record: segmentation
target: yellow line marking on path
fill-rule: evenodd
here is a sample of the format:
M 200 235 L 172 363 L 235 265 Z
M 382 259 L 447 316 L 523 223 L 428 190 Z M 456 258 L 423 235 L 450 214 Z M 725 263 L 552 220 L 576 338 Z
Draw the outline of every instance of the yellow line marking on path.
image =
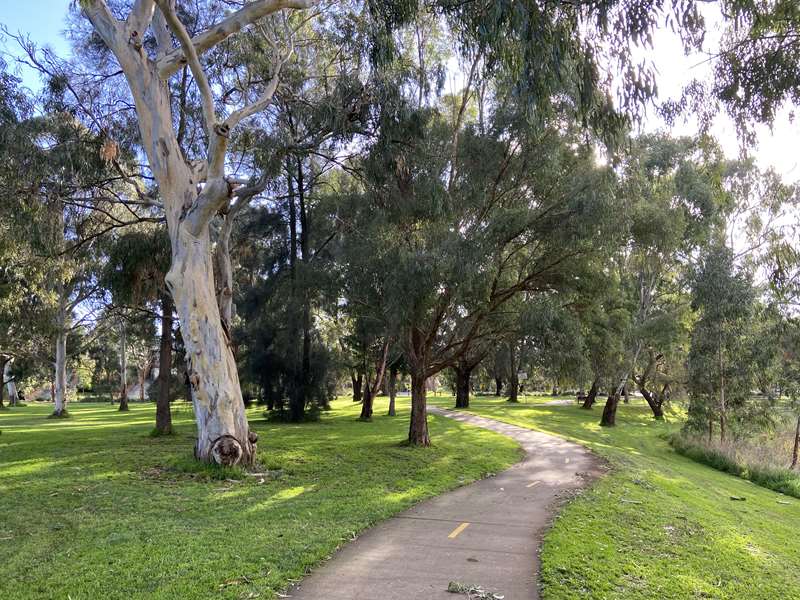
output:
M 470 524 L 469 522 L 466 522 L 461 524 L 451 532 L 448 536 L 449 539 L 453 539 L 455 538 L 467 528 Z
M 526 488 L 530 488 L 540 483 L 540 481 L 536 480 L 538 481 L 534 481 L 526 486 Z

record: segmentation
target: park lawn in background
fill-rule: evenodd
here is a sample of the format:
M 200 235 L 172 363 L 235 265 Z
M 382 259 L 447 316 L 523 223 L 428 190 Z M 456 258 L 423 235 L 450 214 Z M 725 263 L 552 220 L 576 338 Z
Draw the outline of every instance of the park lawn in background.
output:
M 506 437 L 443 418 L 429 416 L 433 448 L 425 449 L 402 446 L 408 430 L 408 399 L 398 398 L 398 417 L 384 417 L 386 398 L 378 397 L 372 423 L 358 422 L 359 407 L 348 400 L 338 400 L 320 422 L 297 425 L 266 423 L 259 408 L 248 410 L 252 428 L 260 434 L 258 458 L 266 477 L 198 468 L 191 457 L 194 431 L 191 408 L 181 402 L 174 407 L 177 435 L 155 438 L 148 435 L 154 424 L 154 406 L 132 403 L 130 413 L 120 413 L 110 404 L 71 403 L 69 420 L 47 420 L 53 406 L 34 404 L 1 413 L 0 425 L 0 599 L 46 598 L 80 600 L 128 598 L 271 598 L 365 528 L 421 500 L 508 467 L 522 457 L 518 445 Z
M 620 403 L 616 428 L 599 428 L 602 401 L 591 412 L 574 405 L 554 405 L 550 397 L 527 397 L 517 406 L 500 398 L 472 397 L 470 412 L 521 426 L 559 435 L 585 445 L 610 462 L 611 472 L 563 509 L 545 538 L 541 557 L 544 600 L 583 598 L 602 599 L 679 599 L 784 600 L 800 598 L 800 502 L 700 464 L 675 453 L 665 437 L 680 427 L 683 414 L 676 410 L 668 414 L 665 422 L 656 422 L 641 399 L 633 399 L 630 405 Z M 452 407 L 453 398 L 433 397 L 431 403 Z

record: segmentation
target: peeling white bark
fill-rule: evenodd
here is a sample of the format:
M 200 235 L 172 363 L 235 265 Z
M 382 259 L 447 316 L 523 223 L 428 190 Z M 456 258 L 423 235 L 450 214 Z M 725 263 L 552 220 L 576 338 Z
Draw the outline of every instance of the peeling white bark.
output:
M 54 415 L 61 416 L 67 407 L 67 376 L 66 372 L 67 352 L 67 348 L 66 317 L 65 312 L 64 299 L 62 295 L 57 318 L 58 322 L 58 330 L 56 336 L 56 347 L 54 367 L 55 371 L 54 386 Z

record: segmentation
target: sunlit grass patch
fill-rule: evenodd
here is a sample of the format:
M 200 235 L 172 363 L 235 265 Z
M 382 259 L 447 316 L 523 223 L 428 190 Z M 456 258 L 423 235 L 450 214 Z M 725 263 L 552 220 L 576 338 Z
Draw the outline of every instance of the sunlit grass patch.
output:
M 432 449 L 403 447 L 408 425 L 408 400 L 400 398 L 397 418 L 384 417 L 387 399 L 378 397 L 373 423 L 358 422 L 359 407 L 348 400 L 334 402 L 333 410 L 316 423 L 290 424 L 267 422 L 260 407 L 249 409 L 250 424 L 259 435 L 256 473 L 200 465 L 193 460 L 194 426 L 189 405 L 174 404 L 174 436 L 149 437 L 154 424 L 154 406 L 132 402 L 130 412 L 119 413 L 115 404 L 71 404 L 72 420 L 45 420 L 53 405 L 39 404 L 2 413 L 0 423 L 0 598 L 69 598 L 74 600 L 148 598 L 270 598 L 361 530 L 425 498 L 505 468 L 520 458 L 520 449 L 508 438 L 442 418 L 430 417 Z

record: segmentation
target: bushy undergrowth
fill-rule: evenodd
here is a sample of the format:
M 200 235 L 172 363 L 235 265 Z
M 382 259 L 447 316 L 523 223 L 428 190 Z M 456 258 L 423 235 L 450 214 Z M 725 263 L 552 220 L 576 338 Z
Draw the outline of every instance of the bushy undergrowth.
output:
M 791 469 L 780 463 L 786 455 L 774 452 L 782 445 L 781 436 L 772 439 L 772 444 L 763 439 L 761 444 L 755 441 L 723 442 L 689 435 L 680 431 L 670 436 L 669 440 L 672 447 L 680 454 L 695 461 L 732 475 L 738 476 L 760 486 L 800 499 L 800 472 Z

